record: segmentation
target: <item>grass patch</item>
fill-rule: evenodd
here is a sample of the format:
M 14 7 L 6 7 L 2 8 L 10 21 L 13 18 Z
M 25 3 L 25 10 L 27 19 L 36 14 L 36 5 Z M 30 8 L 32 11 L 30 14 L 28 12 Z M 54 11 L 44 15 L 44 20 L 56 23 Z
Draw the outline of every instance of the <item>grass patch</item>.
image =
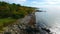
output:
M 7 18 L 3 18 L 1 19 L 0 20 L 0 26 L 4 24 L 2 23 L 9 23 L 15 21 L 17 19 Z
M 0 21 L 0 30 L 4 29 L 3 28 L 3 27 L 8 26 L 8 25 L 14 23 L 12 22 L 16 21 L 16 19 L 10 18 L 1 18 Z

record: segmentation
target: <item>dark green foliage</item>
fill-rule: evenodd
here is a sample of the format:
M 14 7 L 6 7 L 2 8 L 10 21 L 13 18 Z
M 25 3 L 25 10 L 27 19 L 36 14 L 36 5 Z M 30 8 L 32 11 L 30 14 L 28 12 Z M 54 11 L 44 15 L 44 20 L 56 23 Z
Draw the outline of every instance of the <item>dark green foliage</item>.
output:
M 12 15 L 12 17 L 18 19 L 19 18 L 23 18 L 24 16 L 24 14 L 16 14 Z
M 16 3 L 11 4 L 4 2 L 0 2 L 0 18 L 5 18 L 9 17 L 16 18 L 22 18 L 26 15 L 31 13 L 36 9 L 32 7 L 22 6 L 19 4 L 14 4 Z

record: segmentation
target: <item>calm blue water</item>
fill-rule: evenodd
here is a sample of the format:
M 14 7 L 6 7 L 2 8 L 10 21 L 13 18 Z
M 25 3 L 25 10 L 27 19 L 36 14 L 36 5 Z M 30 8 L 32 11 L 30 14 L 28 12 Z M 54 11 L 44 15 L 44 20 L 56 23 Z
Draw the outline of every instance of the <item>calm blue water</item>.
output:
M 53 34 L 60 34 L 60 12 L 58 10 L 57 12 L 55 11 L 56 12 L 52 11 L 51 12 L 49 11 L 45 12 L 38 12 L 34 13 L 36 14 L 36 19 L 37 25 L 38 23 L 40 27 L 45 27 L 50 29 L 52 33 L 53 31 Z

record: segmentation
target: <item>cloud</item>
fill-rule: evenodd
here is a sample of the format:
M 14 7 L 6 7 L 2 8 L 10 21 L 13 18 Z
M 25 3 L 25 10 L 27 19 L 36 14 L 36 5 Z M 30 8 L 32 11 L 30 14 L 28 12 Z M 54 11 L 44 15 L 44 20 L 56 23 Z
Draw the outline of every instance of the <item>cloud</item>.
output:
M 34 1 L 30 4 L 46 4 L 44 2 L 40 2 Z
M 3 1 L 11 3 L 16 3 L 17 4 L 26 2 L 28 0 L 0 0 L 1 1 Z
M 47 5 L 60 5 L 60 0 L 45 0 L 42 2 L 33 1 L 32 4 L 37 4 L 44 5 L 42 4 Z
M 51 2 L 60 2 L 60 0 L 46 0 L 44 1 Z
M 45 2 L 47 2 L 49 4 L 60 4 L 60 0 L 45 0 Z
M 60 0 L 45 0 L 42 2 L 34 1 L 30 4 L 33 4 L 30 6 L 37 7 L 43 10 L 48 10 L 46 11 L 51 10 L 55 10 L 56 8 L 57 12 L 60 8 Z
M 16 1 L 16 0 L 1 0 L 0 1 Z M 17 0 L 18 1 L 23 2 L 27 1 L 25 0 Z

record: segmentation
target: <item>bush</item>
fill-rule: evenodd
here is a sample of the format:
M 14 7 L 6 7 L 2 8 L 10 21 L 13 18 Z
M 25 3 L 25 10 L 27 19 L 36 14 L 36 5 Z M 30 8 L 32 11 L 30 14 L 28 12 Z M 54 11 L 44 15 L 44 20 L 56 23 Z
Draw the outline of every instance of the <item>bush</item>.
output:
M 16 14 L 11 16 L 14 16 L 12 17 L 18 19 L 19 18 L 23 18 L 24 16 L 24 14 Z

